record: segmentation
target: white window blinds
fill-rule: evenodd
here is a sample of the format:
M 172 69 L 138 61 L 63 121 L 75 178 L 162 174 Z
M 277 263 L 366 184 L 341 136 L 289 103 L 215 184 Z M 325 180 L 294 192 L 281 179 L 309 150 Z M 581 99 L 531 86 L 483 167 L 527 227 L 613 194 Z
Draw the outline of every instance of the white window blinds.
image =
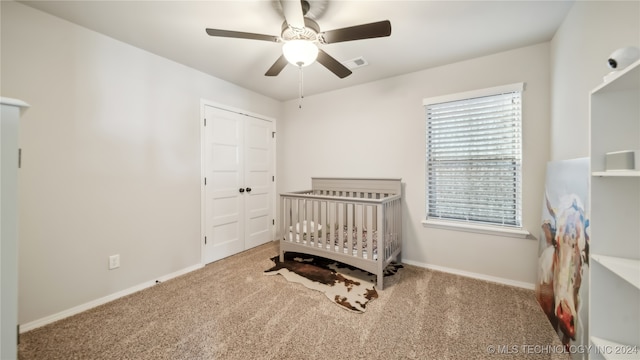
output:
M 480 92 L 460 94 L 456 100 L 445 101 L 441 98 L 425 100 L 427 128 L 427 219 L 453 220 L 505 226 L 521 227 L 522 210 L 521 199 L 521 163 L 522 159 L 521 140 L 521 95 L 523 83 L 509 86 L 484 90 Z

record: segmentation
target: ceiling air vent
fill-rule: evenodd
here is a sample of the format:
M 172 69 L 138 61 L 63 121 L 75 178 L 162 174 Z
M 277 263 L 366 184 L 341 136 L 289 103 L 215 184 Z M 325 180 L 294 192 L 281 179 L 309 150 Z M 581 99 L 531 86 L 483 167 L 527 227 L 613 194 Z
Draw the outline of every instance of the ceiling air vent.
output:
M 368 63 L 362 56 L 360 57 L 342 62 L 342 64 L 348 68 L 349 69 L 353 69 L 361 67 L 368 65 Z

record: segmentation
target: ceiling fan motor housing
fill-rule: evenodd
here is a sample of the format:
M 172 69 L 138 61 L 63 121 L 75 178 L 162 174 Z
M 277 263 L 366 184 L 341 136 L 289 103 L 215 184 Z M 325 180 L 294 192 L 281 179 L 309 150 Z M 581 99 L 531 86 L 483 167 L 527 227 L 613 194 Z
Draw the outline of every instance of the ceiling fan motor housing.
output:
M 319 26 L 315 21 L 308 18 L 304 18 L 305 23 L 305 27 L 301 29 L 293 28 L 288 25 L 286 21 L 284 23 L 283 21 L 281 37 L 283 41 L 298 40 L 306 40 L 314 42 L 320 40 L 318 36 L 320 30 Z

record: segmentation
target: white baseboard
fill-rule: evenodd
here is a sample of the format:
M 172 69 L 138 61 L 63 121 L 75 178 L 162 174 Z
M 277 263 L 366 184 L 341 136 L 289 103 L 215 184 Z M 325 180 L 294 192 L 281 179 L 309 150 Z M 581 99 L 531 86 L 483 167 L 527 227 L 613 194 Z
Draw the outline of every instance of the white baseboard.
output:
M 19 332 L 23 333 L 43 326 L 68 317 L 77 314 L 120 298 L 148 288 L 157 284 L 157 281 L 163 282 L 202 268 L 204 264 L 197 264 L 158 278 L 158 279 L 149 281 L 109 295 L 77 306 L 43 318 L 19 325 Z
M 427 264 L 419 262 L 408 260 L 402 259 L 402 263 L 415 266 L 429 269 L 453 274 L 476 279 L 497 283 L 531 290 L 535 290 L 535 284 L 531 283 L 523 282 L 497 277 L 471 272 L 435 265 Z

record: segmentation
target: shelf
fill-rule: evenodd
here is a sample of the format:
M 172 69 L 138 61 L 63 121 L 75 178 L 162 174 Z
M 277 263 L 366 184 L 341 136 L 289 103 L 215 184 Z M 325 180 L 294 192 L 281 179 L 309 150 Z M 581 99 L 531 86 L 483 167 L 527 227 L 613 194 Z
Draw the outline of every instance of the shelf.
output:
M 596 353 L 608 360 L 637 360 L 640 355 L 640 348 L 636 345 L 631 345 L 631 346 L 613 342 L 593 336 L 589 338 L 596 348 L 590 350 L 590 354 Z
M 593 176 L 604 177 L 640 177 L 640 171 L 638 170 L 612 170 L 608 171 L 597 171 L 592 173 Z
M 624 69 L 617 72 L 617 74 L 601 84 L 592 91 L 592 94 L 631 90 L 638 90 L 640 86 L 638 79 L 640 79 L 640 60 L 638 60 Z
M 592 254 L 591 258 L 623 279 L 633 285 L 635 288 L 640 289 L 640 260 L 614 257 Z

